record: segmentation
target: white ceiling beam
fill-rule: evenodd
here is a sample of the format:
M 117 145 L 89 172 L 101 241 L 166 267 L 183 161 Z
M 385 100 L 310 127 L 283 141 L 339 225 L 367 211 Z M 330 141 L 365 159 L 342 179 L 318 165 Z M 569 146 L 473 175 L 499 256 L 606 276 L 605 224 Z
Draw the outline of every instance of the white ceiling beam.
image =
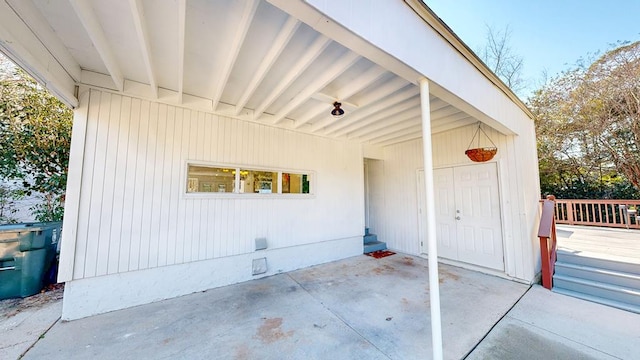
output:
M 387 140 L 387 141 L 375 143 L 371 143 L 371 145 L 375 146 L 384 147 L 404 142 L 408 141 L 422 138 L 422 130 L 418 130 L 418 131 L 402 136 L 398 136 L 398 137 Z
M 277 86 L 272 90 L 267 98 L 263 100 L 261 104 L 254 109 L 254 117 L 256 118 L 261 117 L 267 107 L 271 105 L 304 71 L 324 50 L 332 40 L 320 35 L 308 49 L 290 69 Z
M 213 79 L 215 85 L 215 89 L 212 98 L 212 109 L 215 111 L 217 107 L 232 70 L 244 41 L 249 28 L 251 24 L 258 6 L 258 0 L 246 0 L 244 8 L 240 20 L 237 24 L 237 29 L 231 40 L 231 47 L 225 50 L 229 52 L 225 62 L 217 74 L 217 78 Z
M 421 118 L 419 121 L 412 124 L 405 124 L 396 129 L 381 133 L 380 135 L 369 140 L 372 143 L 378 143 L 417 132 L 422 130 L 422 125 Z
M 129 0 L 132 15 L 138 41 L 140 46 L 149 84 L 151 88 L 151 93 L 154 99 L 157 99 L 158 95 L 158 87 L 153 64 L 151 57 L 151 50 L 143 5 L 141 0 Z
M 356 79 L 352 80 L 346 87 L 337 92 L 334 101 L 340 101 L 343 105 L 347 104 L 344 100 L 348 98 L 367 87 L 386 73 L 386 70 L 376 65 L 374 65 Z M 294 128 L 298 128 L 307 123 L 312 119 L 321 114 L 326 109 L 324 108 L 320 109 L 316 111 L 309 111 L 302 117 L 296 121 Z M 330 109 L 331 102 L 326 107 Z
M 79 82 L 81 77 L 81 68 L 63 43 L 53 30 L 46 19 L 36 7 L 31 0 L 6 0 L 7 3 L 15 13 L 19 15 L 22 20 L 32 31 L 60 65 L 74 81 Z
M 266 75 L 272 67 L 298 28 L 300 24 L 294 17 L 289 17 L 272 44 L 270 49 L 263 59 L 259 67 L 246 87 L 242 96 L 236 105 L 235 111 L 235 115 L 238 115 L 242 110 L 259 85 L 260 85 Z
M 452 115 L 445 116 L 433 117 L 431 119 L 432 123 L 438 121 L 442 120 L 447 121 L 455 121 L 468 117 L 469 115 L 463 112 L 459 112 Z
M 415 116 L 390 126 L 385 127 L 364 136 L 357 137 L 358 141 L 364 142 L 372 140 L 382 136 L 386 134 L 392 133 L 417 125 L 421 123 L 421 116 Z
M 344 117 L 340 119 L 340 122 L 344 122 L 349 120 L 349 118 L 353 116 L 363 109 L 377 101 L 386 97 L 405 86 L 409 83 L 400 78 L 394 78 L 394 79 L 377 88 L 364 98 L 358 100 L 360 106 L 359 110 L 352 113 L 345 113 Z M 311 130 L 312 132 L 316 132 L 328 126 L 337 120 L 329 116 L 328 118 L 324 119 L 313 124 Z
M 309 99 L 313 94 L 319 91 L 349 68 L 360 59 L 360 56 L 356 53 L 349 51 L 348 53 L 337 60 L 327 69 L 323 72 L 323 76 L 319 77 L 308 85 L 281 109 L 274 115 L 273 124 L 277 124 L 280 122 L 293 110 Z
M 186 0 L 178 0 L 178 9 L 177 13 L 178 19 L 178 42 L 177 46 L 178 62 L 177 75 L 178 85 L 177 98 L 178 104 L 183 104 L 184 84 L 184 71 L 185 49 L 186 20 Z
M 430 101 L 430 110 L 433 114 L 433 112 L 443 108 L 450 105 L 444 101 L 438 98 L 435 98 Z
M 420 105 L 418 105 L 395 115 L 391 118 L 380 119 L 372 123 L 362 127 L 356 130 L 348 132 L 347 135 L 349 139 L 354 138 L 366 139 L 373 138 L 369 136 L 379 130 L 384 130 L 384 129 L 399 123 L 412 119 L 421 114 L 421 109 Z
M 465 113 L 466 117 L 455 121 L 449 121 L 441 125 L 437 126 L 432 126 L 431 130 L 432 134 L 438 133 L 469 125 L 476 123 L 478 121 L 474 118 L 466 114 Z
M 356 130 L 364 128 L 379 121 L 387 121 L 397 116 L 407 110 L 420 106 L 420 98 L 416 96 L 412 98 L 404 100 L 386 108 L 371 114 L 360 120 L 353 122 L 349 125 L 338 130 L 333 133 L 333 136 L 341 136 Z
M 457 114 L 457 113 L 461 112 L 459 109 L 453 106 L 447 106 L 436 111 L 432 111 L 431 114 L 431 118 L 433 119 L 437 119 Z
M 94 46 L 98 52 L 112 79 L 117 90 L 123 92 L 124 84 L 124 78 L 120 67 L 117 62 L 102 28 L 99 23 L 94 11 L 91 6 L 89 1 L 79 0 L 69 0 L 76 14 L 80 20 Z
M 390 95 L 384 97 L 384 98 L 372 103 L 371 105 L 360 109 L 351 116 L 345 121 L 341 120 L 331 125 L 325 129 L 325 135 L 329 135 L 349 126 L 360 120 L 370 116 L 375 116 L 375 114 L 400 103 L 410 98 L 415 97 L 418 93 L 418 89 L 414 86 L 405 86 L 405 88 Z

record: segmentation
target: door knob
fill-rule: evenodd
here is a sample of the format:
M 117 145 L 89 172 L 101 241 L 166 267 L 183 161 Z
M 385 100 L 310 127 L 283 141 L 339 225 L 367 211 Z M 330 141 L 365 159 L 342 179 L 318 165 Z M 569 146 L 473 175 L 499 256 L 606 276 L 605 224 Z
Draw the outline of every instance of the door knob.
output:
M 456 220 L 460 220 L 460 216 L 456 216 Z

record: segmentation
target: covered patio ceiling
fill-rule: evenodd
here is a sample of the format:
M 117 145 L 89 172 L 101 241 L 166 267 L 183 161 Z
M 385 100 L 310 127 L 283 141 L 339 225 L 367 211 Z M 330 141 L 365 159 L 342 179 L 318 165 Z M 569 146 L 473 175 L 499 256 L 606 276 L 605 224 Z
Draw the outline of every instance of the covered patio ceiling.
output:
M 383 59 L 368 58 L 328 37 L 264 0 L 233 1 L 229 0 L 110 0 L 0 0 L 0 29 L 5 35 L 0 43 L 0 48 L 72 106 L 78 103 L 75 85 L 84 84 L 161 102 L 214 112 L 231 117 L 328 137 L 353 140 L 376 146 L 385 146 L 422 137 L 419 86 L 384 66 Z M 431 94 L 431 133 L 437 133 L 479 121 L 450 103 Z M 28 49 L 16 48 L 7 37 L 23 38 L 25 32 L 37 43 Z M 330 115 L 333 101 L 341 102 L 346 115 L 338 120 Z M 25 65 L 25 53 L 39 60 Z M 34 49 L 38 49 L 43 55 L 39 56 Z

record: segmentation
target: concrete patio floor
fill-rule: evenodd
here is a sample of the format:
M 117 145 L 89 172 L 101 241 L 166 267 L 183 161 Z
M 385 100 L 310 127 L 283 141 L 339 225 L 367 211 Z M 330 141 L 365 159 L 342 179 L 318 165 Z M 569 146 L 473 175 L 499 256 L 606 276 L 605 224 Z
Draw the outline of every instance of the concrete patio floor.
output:
M 24 355 L 24 359 L 390 359 L 431 359 L 429 296 L 426 259 L 400 254 L 380 259 L 362 256 L 146 305 L 68 322 L 43 324 L 42 337 Z M 535 359 L 539 358 L 628 359 L 640 352 L 640 315 L 626 312 L 553 293 L 538 286 L 534 287 L 440 263 L 440 280 L 444 353 L 446 359 Z M 2 342 L 0 338 L 0 358 L 14 359 L 2 355 Z

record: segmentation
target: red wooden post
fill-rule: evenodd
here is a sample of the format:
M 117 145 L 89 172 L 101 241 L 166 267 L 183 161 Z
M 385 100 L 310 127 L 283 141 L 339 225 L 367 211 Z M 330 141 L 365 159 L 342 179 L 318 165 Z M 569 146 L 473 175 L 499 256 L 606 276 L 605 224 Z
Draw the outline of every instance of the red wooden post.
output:
M 553 277 L 556 254 L 556 246 L 555 225 L 554 216 L 555 208 L 554 197 L 551 195 L 544 201 L 543 206 L 538 235 L 540 243 L 541 256 L 542 286 L 550 290 L 552 286 Z

